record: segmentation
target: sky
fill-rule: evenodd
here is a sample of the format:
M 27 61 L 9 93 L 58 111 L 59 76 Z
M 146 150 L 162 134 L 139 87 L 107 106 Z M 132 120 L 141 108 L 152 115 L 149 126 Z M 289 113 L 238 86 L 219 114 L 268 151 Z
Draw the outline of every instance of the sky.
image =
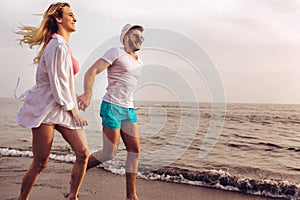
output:
M 170 52 L 179 47 L 186 52 L 197 55 L 185 39 L 173 39 L 169 51 L 163 52 L 157 50 L 164 41 L 172 40 L 168 33 L 174 33 L 183 37 L 200 47 L 205 53 L 204 59 L 210 59 L 213 65 L 207 66 L 215 69 L 217 73 L 213 76 L 222 84 L 226 102 L 231 103 L 277 103 L 300 104 L 300 0 L 191 0 L 187 1 L 177 0 L 160 0 L 146 1 L 142 0 L 122 1 L 102 0 L 76 1 L 68 1 L 77 18 L 77 31 L 71 35 L 70 44 L 79 62 L 83 66 L 81 71 L 77 88 L 82 88 L 80 79 L 90 64 L 95 51 L 101 50 L 97 55 L 104 53 L 103 44 L 113 38 L 117 38 L 123 25 L 129 22 L 141 24 L 145 27 L 145 47 L 155 43 L 157 48 L 151 51 L 141 51 L 140 55 L 145 61 L 145 72 L 150 72 L 143 76 L 149 80 L 148 84 L 139 87 L 136 93 L 136 100 L 168 100 L 181 99 L 185 101 L 210 101 L 214 93 L 219 93 L 201 70 L 198 75 L 193 71 L 197 65 L 181 58 L 188 58 L 188 55 L 175 55 Z M 0 66 L 0 97 L 13 97 L 14 91 L 18 77 L 21 79 L 21 85 L 17 93 L 21 93 L 33 85 L 36 67 L 32 65 L 32 60 L 37 52 L 25 46 L 18 46 L 18 37 L 14 32 L 20 24 L 38 26 L 41 20 L 41 16 L 34 15 L 43 13 L 53 1 L 45 0 L 11 0 L 0 2 L 1 9 L 0 26 L 0 49 L 1 53 Z M 150 30 L 159 29 L 161 34 L 155 38 Z M 169 80 L 168 83 L 157 82 L 158 78 Z M 104 89 L 100 85 L 95 90 Z M 99 80 L 96 84 L 103 84 Z M 161 41 L 156 44 L 154 40 Z

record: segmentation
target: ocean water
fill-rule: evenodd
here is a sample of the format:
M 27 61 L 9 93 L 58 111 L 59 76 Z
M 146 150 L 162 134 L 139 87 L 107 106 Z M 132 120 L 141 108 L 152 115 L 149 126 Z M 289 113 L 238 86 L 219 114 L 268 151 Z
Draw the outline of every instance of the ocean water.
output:
M 136 102 L 136 108 L 140 130 L 142 151 L 140 161 L 139 174 L 140 178 L 159 180 L 217 188 L 273 197 L 282 197 L 288 199 L 300 199 L 300 105 L 264 104 L 227 104 L 225 110 L 208 103 L 198 103 L 150 102 Z M 31 147 L 31 131 L 20 127 L 15 122 L 16 115 L 22 104 L 16 100 L 11 98 L 0 98 L 1 109 L 0 156 L 32 156 Z M 99 111 L 99 101 L 95 101 L 83 115 L 89 119 L 89 125 L 86 129 L 90 152 L 96 151 L 102 147 L 102 131 L 101 120 L 98 115 Z M 63 162 L 73 162 L 75 158 L 69 146 L 62 138 L 58 132 L 55 137 L 51 154 L 51 159 L 59 160 Z M 125 170 L 126 149 L 121 141 L 116 157 L 111 161 L 106 162 L 101 166 L 113 173 L 124 174 Z

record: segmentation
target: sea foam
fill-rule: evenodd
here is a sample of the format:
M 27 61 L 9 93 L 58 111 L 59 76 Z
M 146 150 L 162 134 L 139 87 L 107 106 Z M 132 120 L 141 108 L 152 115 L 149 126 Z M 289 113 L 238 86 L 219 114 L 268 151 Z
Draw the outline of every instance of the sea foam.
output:
M 192 171 L 185 169 L 170 167 L 166 167 L 153 171 L 144 171 L 137 173 L 140 178 L 151 180 L 159 180 L 169 182 L 202 186 L 215 188 L 232 191 L 237 191 L 250 194 L 273 197 L 278 197 L 293 200 L 300 200 L 300 184 L 291 183 L 287 181 L 263 180 L 248 179 L 241 177 L 232 175 L 229 173 L 222 170 L 209 170 L 200 172 L 198 171 Z M 26 150 L 27 151 L 7 148 L 0 148 L 0 156 L 23 157 L 33 157 L 33 152 Z M 116 167 L 116 161 L 111 161 L 102 166 L 105 169 L 115 174 L 124 175 L 126 170 L 125 170 L 124 166 Z M 50 159 L 52 160 L 70 163 L 74 163 L 76 158 L 74 155 L 70 154 L 64 155 L 50 154 Z

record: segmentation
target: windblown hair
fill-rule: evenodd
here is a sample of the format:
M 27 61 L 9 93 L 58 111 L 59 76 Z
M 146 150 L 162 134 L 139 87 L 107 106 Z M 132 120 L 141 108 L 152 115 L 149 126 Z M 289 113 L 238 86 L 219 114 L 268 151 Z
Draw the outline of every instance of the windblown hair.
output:
M 50 40 L 52 35 L 58 31 L 58 27 L 57 23 L 56 18 L 62 18 L 63 12 L 63 7 L 68 6 L 66 7 L 70 7 L 71 6 L 67 3 L 60 3 L 62 2 L 51 4 L 47 10 L 43 15 L 43 19 L 40 26 L 39 27 L 29 26 L 25 26 L 23 25 L 19 26 L 20 29 L 21 30 L 15 33 L 22 35 L 24 37 L 18 41 L 20 45 L 24 44 L 28 44 L 31 49 L 32 47 L 37 45 L 37 46 L 41 47 L 37 55 L 33 60 L 34 64 L 38 64 L 44 50 L 46 46 Z

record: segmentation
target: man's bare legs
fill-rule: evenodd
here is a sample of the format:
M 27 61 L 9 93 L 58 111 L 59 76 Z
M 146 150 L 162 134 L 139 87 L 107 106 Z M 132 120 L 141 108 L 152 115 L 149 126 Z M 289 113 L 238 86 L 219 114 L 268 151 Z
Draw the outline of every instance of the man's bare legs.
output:
M 126 186 L 127 200 L 138 200 L 136 193 L 136 180 L 138 168 L 138 162 L 140 150 L 140 140 L 138 126 L 136 122 L 131 124 L 123 124 L 121 129 L 112 130 L 103 125 L 103 148 L 89 156 L 89 159 L 87 169 L 94 167 L 106 161 L 113 159 L 115 156 L 119 145 L 120 137 L 121 135 L 128 152 L 126 162 Z
M 138 163 L 140 152 L 140 140 L 139 131 L 137 123 L 132 123 L 134 124 L 123 124 L 121 129 L 122 129 L 121 135 L 127 150 L 126 169 L 126 188 L 127 200 L 138 200 L 138 198 L 136 192 L 136 181 L 138 169 Z
M 95 167 L 100 164 L 106 161 L 113 159 L 115 156 L 119 145 L 120 137 L 120 129 L 116 129 L 114 130 L 110 129 L 105 126 L 103 126 L 103 146 L 102 150 L 95 152 L 89 156 L 88 164 L 87 166 L 87 170 L 91 168 Z

